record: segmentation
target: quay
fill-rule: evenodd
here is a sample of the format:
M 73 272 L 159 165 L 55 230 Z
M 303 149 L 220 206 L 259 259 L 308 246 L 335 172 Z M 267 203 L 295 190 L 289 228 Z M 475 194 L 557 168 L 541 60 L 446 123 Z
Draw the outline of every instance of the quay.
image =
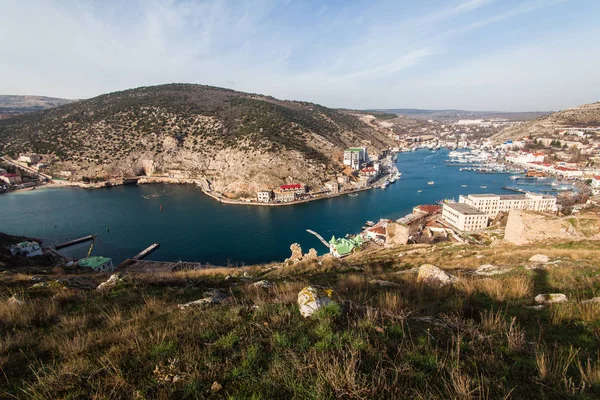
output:
M 154 243 L 133 257 L 133 260 L 139 260 L 143 258 L 153 251 L 157 248 L 159 247 L 159 243 Z
M 80 243 L 88 241 L 93 239 L 95 235 L 91 235 L 83 237 L 77 239 L 62 243 L 55 246 L 55 249 L 59 249 L 71 246 Z
M 311 234 L 318 238 L 327 248 L 329 248 L 331 247 L 329 243 L 319 234 L 314 231 L 307 229 L 306 231 Z
M 502 187 L 502 188 L 511 191 L 521 193 L 529 193 L 525 190 L 511 187 L 503 186 Z

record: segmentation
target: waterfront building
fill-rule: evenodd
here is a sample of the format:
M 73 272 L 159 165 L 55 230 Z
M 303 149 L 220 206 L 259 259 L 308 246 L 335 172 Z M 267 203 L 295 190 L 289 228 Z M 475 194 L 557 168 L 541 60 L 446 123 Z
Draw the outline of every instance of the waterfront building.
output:
M 325 183 L 325 186 L 328 191 L 333 194 L 338 194 L 340 191 L 338 182 L 334 181 L 329 181 Z
M 348 239 L 344 238 L 337 239 L 333 235 L 330 241 L 330 254 L 337 258 L 341 258 L 345 257 L 349 255 L 363 244 L 363 239 L 359 236 L 352 238 Z
M 442 220 L 461 231 L 468 232 L 474 231 L 486 228 L 488 224 L 488 216 L 483 212 L 465 203 L 444 203 L 442 207 Z
M 263 190 L 257 192 L 257 198 L 258 202 L 261 202 L 266 203 L 270 202 L 273 196 L 273 191 L 271 190 Z
M 21 184 L 22 182 L 21 176 L 17 174 L 6 173 L 1 175 L 0 176 L 0 180 L 1 180 L 8 184 L 13 185 Z
M 10 247 L 10 251 L 12 255 L 19 255 L 29 257 L 38 256 L 43 254 L 40 244 L 34 241 L 24 241 Z
M 98 256 L 93 256 L 91 257 L 87 257 L 79 260 L 77 264 L 81 267 L 85 267 L 90 268 L 94 270 L 94 272 L 111 272 L 116 271 L 111 258 L 104 257 Z
M 491 218 L 495 218 L 499 212 L 507 212 L 513 210 L 528 210 L 546 212 L 552 212 L 556 210 L 556 197 L 532 193 L 505 195 L 487 194 L 470 194 L 466 196 L 461 195 L 459 198 L 459 203 L 468 205 L 486 214 Z
M 570 168 L 561 166 L 556 166 L 558 167 L 554 167 L 555 173 L 559 175 L 561 175 L 568 178 L 573 178 L 580 177 L 583 175 L 583 171 L 574 168 Z
M 594 176 L 591 181 L 591 185 L 593 192 L 594 195 L 600 194 L 600 176 Z
M 353 147 L 355 148 L 350 148 L 344 151 L 343 164 L 349 166 L 355 170 L 359 170 L 362 166 L 368 162 L 369 160 L 366 147 Z
M 275 189 L 274 192 L 275 200 L 279 202 L 289 202 L 300 199 L 306 192 L 306 186 L 302 184 L 290 184 L 288 185 L 283 185 Z

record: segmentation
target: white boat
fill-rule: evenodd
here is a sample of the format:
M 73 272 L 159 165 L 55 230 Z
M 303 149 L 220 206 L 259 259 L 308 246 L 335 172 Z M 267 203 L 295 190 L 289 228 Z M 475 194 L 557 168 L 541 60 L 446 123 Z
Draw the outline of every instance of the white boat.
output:
M 359 195 L 356 193 L 351 193 L 347 195 L 353 197 L 355 197 Z
M 416 191 L 419 193 L 420 193 L 423 191 L 421 190 Z
M 486 186 L 480 186 L 480 188 L 485 189 L 488 187 Z
M 436 183 L 434 181 L 430 181 L 426 183 L 429 185 L 433 185 Z
M 519 176 L 515 175 L 511 176 L 508 178 L 511 180 L 518 180 L 519 178 Z
M 461 187 L 465 188 L 466 187 L 468 186 L 466 185 L 461 185 Z

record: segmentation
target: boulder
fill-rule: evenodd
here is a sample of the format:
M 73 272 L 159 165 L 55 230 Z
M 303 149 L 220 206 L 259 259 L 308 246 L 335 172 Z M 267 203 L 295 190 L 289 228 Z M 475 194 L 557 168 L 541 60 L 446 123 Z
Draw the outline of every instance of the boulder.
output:
M 249 285 L 250 287 L 259 289 L 268 289 L 274 286 L 275 285 L 271 282 L 267 280 L 263 280 L 256 282 Z
M 205 297 L 201 299 L 178 305 L 181 310 L 191 307 L 206 307 L 213 304 L 219 304 L 229 298 L 228 294 L 218 289 L 211 289 L 204 293 Z
M 121 274 L 117 273 L 112 275 L 111 275 L 109 279 L 106 281 L 97 286 L 97 290 L 103 291 L 107 291 L 112 289 L 112 288 L 125 281 L 124 277 Z
M 535 297 L 535 302 L 539 304 L 546 304 L 559 303 L 566 302 L 568 301 L 566 295 L 565 295 L 561 293 L 552 293 L 548 294 L 540 294 Z
M 531 263 L 534 263 L 543 264 L 548 262 L 549 261 L 549 257 L 545 255 L 541 254 L 537 254 L 533 256 L 529 259 L 530 264 Z
M 388 281 L 384 280 L 378 280 L 374 279 L 369 281 L 370 284 L 375 285 L 381 287 L 400 287 L 401 285 L 395 282 Z
M 582 301 L 580 302 L 583 304 L 600 304 L 600 297 L 594 297 L 594 298 Z
M 458 278 L 449 274 L 448 274 L 439 268 L 433 265 L 425 264 L 420 267 L 418 272 L 417 281 L 433 287 L 443 287 L 457 282 Z
M 90 278 L 82 276 L 73 276 L 65 278 L 55 280 L 64 287 L 67 288 L 85 290 L 93 290 L 97 288 L 97 283 Z
M 504 268 L 492 265 L 493 264 L 485 264 L 477 268 L 474 272 L 475 275 L 484 276 L 490 276 L 502 274 L 509 272 L 511 270 L 508 268 Z
M 297 301 L 302 317 L 309 317 L 314 314 L 317 310 L 330 304 L 334 301 L 331 300 L 333 290 L 316 286 L 309 286 L 304 288 L 299 292 Z

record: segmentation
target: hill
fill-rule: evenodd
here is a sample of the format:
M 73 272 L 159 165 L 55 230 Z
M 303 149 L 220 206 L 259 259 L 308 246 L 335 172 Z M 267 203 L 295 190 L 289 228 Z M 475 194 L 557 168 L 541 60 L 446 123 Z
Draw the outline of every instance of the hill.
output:
M 177 176 L 183 178 L 206 178 L 216 190 L 240 195 L 287 182 L 301 181 L 310 185 L 319 185 L 339 172 L 342 150 L 349 146 L 366 145 L 375 153 L 391 145 L 389 137 L 370 127 L 351 114 L 307 102 L 283 101 L 267 96 L 240 92 L 221 88 L 189 84 L 170 84 L 127 90 L 104 95 L 33 114 L 24 115 L 0 121 L 0 139 L 6 153 L 13 154 L 31 151 L 56 157 L 52 172 L 71 171 L 74 179 L 85 177 L 111 178 L 141 175 Z
M 528 136 L 539 136 L 552 135 L 557 130 L 569 127 L 600 127 L 600 102 L 597 102 L 567 109 L 544 116 L 535 119 L 517 126 L 511 127 L 504 130 L 493 136 L 492 139 L 499 141 L 517 139 Z
M 445 110 L 412 109 L 383 109 L 379 110 L 374 110 L 384 113 L 389 113 L 412 118 L 419 119 L 433 120 L 443 122 L 451 122 L 463 119 L 481 119 L 500 118 L 512 121 L 527 121 L 541 116 L 550 114 L 550 112 L 544 111 L 518 112 L 484 111 L 473 111 L 449 109 Z
M 73 102 L 74 100 L 41 96 L 13 95 L 0 95 L 0 118 L 5 118 L 13 116 L 61 106 Z
M 434 246 L 403 246 L 358 253 L 343 260 L 325 257 L 286 265 L 277 264 L 153 274 L 130 274 L 110 279 L 112 284 L 101 290 L 93 289 L 109 275 L 100 273 L 66 272 L 67 268 L 40 268 L 38 272 L 10 270 L 0 274 L 0 371 L 0 396 L 8 398 L 137 398 L 400 399 L 503 399 L 598 398 L 600 394 L 600 363 L 598 359 L 600 319 L 600 280 L 597 262 L 600 252 L 599 242 L 544 242 L 519 247 L 497 242 L 491 246 L 438 244 Z M 298 293 L 309 284 L 331 288 L 332 303 L 304 319 L 297 303 Z M 455 278 L 443 287 L 421 277 L 421 270 L 433 270 L 427 264 L 437 266 Z M 538 294 L 561 293 L 562 302 L 538 305 Z

